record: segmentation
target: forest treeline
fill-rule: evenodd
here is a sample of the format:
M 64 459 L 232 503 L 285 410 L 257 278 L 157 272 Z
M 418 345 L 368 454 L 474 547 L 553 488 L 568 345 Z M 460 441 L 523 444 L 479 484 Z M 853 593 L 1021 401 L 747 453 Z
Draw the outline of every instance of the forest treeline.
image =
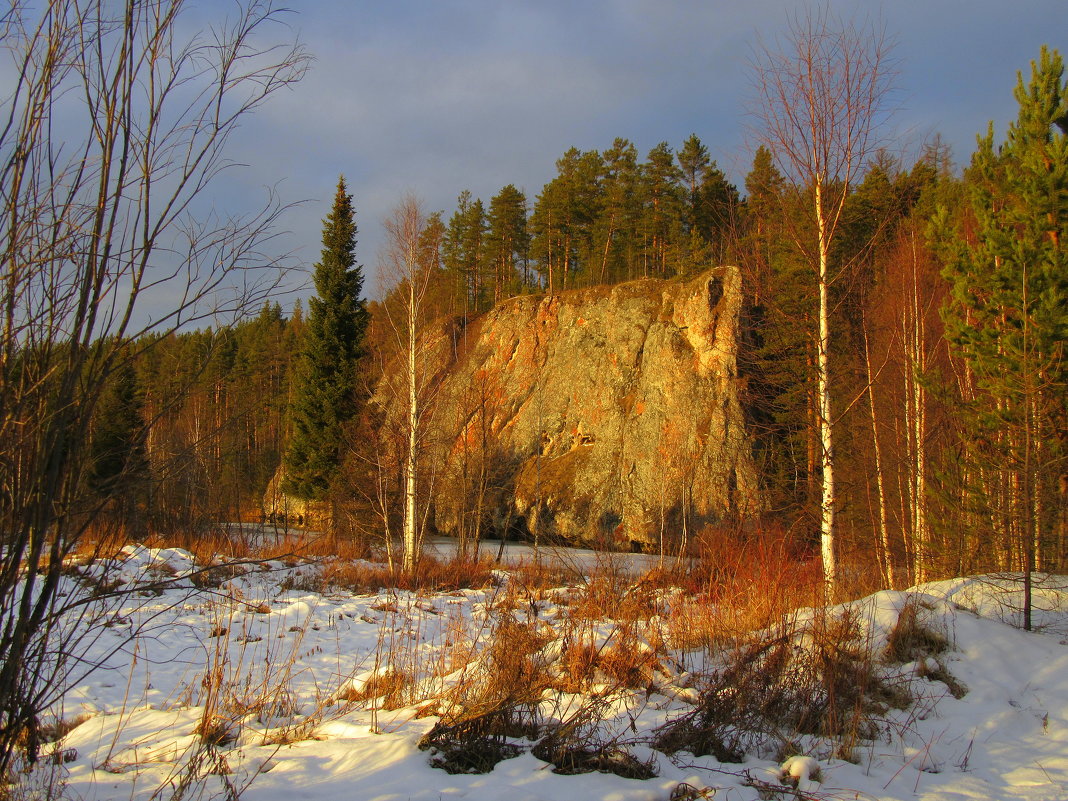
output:
M 848 191 L 831 255 L 832 377 L 836 401 L 839 549 L 879 570 L 888 586 L 991 568 L 1023 569 L 1030 548 L 1037 568 L 1064 568 L 1066 519 L 1064 338 L 1065 330 L 1064 207 L 1041 205 L 1068 192 L 1062 163 L 1045 188 L 1033 185 L 1026 163 L 1037 155 L 995 145 L 991 133 L 961 174 L 954 170 L 948 148 L 935 138 L 913 162 L 879 151 Z M 741 268 L 745 298 L 739 354 L 740 386 L 770 519 L 809 543 L 818 538 L 821 470 L 815 379 L 815 264 L 801 243 L 812 238 L 811 186 L 784 177 L 767 148 L 758 148 L 741 188 L 730 182 L 697 135 L 674 148 L 662 142 L 640 159 L 635 145 L 620 137 L 603 151 L 570 149 L 556 162 L 556 174 L 532 199 L 510 184 L 486 202 L 463 190 L 452 213 L 431 213 L 421 231 L 420 269 L 427 282 L 423 318 L 472 317 L 517 294 L 547 293 L 643 278 L 689 276 L 714 264 L 733 263 Z M 130 351 L 146 353 L 114 375 L 92 423 L 98 491 L 135 526 L 157 530 L 261 518 L 264 492 L 288 445 L 295 362 L 307 323 L 299 305 L 288 318 L 277 302 L 267 302 L 257 316 L 230 328 L 171 333 L 146 348 L 133 340 Z M 386 531 L 389 506 L 367 465 L 381 466 L 380 422 L 368 408 L 346 425 L 346 495 L 364 535 Z M 394 356 L 385 299 L 367 304 L 371 316 L 358 390 L 368 398 Z M 1027 235 L 1033 272 L 998 271 Z M 1045 137 L 1063 150 L 1063 134 Z

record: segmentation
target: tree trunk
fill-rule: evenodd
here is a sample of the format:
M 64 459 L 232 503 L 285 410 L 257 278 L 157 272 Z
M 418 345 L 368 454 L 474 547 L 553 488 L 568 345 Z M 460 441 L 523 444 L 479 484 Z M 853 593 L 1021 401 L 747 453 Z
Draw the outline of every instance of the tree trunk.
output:
M 826 590 L 829 597 L 833 597 L 837 590 L 839 580 L 834 526 L 835 520 L 834 456 L 830 393 L 829 358 L 830 329 L 829 324 L 829 244 L 823 202 L 823 189 L 821 180 L 817 179 L 815 185 L 815 205 L 819 244 L 819 321 L 817 356 L 817 397 L 819 408 L 819 427 L 821 446 L 822 490 L 820 515 L 821 553 Z
M 417 546 L 416 490 L 416 464 L 418 408 L 416 362 L 417 348 L 416 325 L 416 301 L 414 280 L 409 280 L 409 301 L 407 313 L 408 323 L 408 416 L 407 447 L 404 468 L 405 499 L 403 532 L 404 542 L 402 569 L 406 572 L 414 571 Z
M 875 471 L 879 512 L 879 539 L 881 554 L 881 567 L 885 585 L 889 588 L 895 587 L 897 578 L 889 538 L 887 509 L 880 441 L 878 430 L 874 392 L 874 378 L 872 370 L 867 331 L 866 326 L 863 333 L 865 363 L 867 376 L 870 414 L 875 462 Z

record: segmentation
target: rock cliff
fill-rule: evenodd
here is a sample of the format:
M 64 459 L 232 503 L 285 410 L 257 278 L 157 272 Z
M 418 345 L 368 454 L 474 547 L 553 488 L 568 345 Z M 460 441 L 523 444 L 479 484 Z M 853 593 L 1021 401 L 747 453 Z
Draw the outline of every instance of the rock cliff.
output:
M 737 323 L 742 295 L 738 270 L 726 266 L 689 280 L 646 280 L 544 296 L 516 297 L 439 340 L 432 358 L 439 369 L 426 438 L 430 450 L 424 471 L 433 474 L 434 521 L 441 534 L 470 533 L 477 518 L 479 530 L 554 537 L 571 542 L 603 542 L 624 547 L 655 548 L 664 532 L 675 535 L 685 523 L 691 532 L 706 522 L 757 509 L 757 485 L 737 390 Z

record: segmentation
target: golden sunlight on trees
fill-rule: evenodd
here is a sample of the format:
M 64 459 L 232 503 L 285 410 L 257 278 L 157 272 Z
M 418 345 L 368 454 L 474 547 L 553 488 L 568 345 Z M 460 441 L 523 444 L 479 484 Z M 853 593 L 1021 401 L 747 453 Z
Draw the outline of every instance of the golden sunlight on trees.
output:
M 834 478 L 834 413 L 831 394 L 830 321 L 830 289 L 841 274 L 843 265 L 832 263 L 831 254 L 848 195 L 877 147 L 893 76 L 889 55 L 890 43 L 881 28 L 842 20 L 827 9 L 809 11 L 792 18 L 785 38 L 777 47 L 761 46 L 754 64 L 754 135 L 769 149 L 781 169 L 808 198 L 808 211 L 815 228 L 814 235 L 795 237 L 796 244 L 817 268 L 818 326 L 816 334 L 817 409 L 822 487 L 820 509 L 821 554 L 828 590 L 833 592 L 838 580 L 835 529 L 836 496 Z

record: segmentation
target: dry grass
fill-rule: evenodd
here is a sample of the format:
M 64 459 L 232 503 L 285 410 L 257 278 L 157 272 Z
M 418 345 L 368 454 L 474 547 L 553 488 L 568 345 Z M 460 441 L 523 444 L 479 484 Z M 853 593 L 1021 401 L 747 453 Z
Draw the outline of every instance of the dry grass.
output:
M 53 743 L 60 742 L 72 731 L 91 718 L 89 714 L 83 713 L 70 718 L 58 718 L 40 725 L 38 731 L 41 742 L 46 743 Z
M 942 634 L 923 624 L 920 619 L 921 605 L 915 601 L 910 601 L 901 608 L 895 627 L 888 634 L 884 658 L 889 664 L 901 664 L 940 654 L 947 650 L 949 646 L 948 639 Z
M 380 708 L 387 710 L 397 709 L 407 705 L 414 683 L 413 676 L 388 665 L 380 672 L 375 673 L 361 685 L 344 687 L 336 696 L 336 700 L 347 703 L 363 703 L 374 700 L 380 701 Z
M 424 556 L 412 573 L 397 570 L 391 571 L 387 565 L 360 560 L 355 561 L 331 557 L 302 562 L 309 567 L 298 576 L 293 576 L 282 588 L 321 593 L 340 590 L 358 594 L 374 593 L 388 589 L 418 592 L 445 592 L 470 588 L 482 588 L 495 584 L 494 564 L 488 559 L 453 558 L 446 560 Z
M 482 773 L 491 770 L 499 761 L 518 755 L 522 749 L 508 739 L 536 736 L 542 724 L 540 704 L 552 681 L 548 663 L 541 657 L 549 637 L 538 625 L 537 619 L 518 620 L 509 610 L 495 619 L 478 656 L 462 668 L 462 674 L 439 704 L 440 719 L 420 742 L 420 748 L 432 751 L 431 764 L 452 773 Z
M 431 764 L 451 772 L 481 772 L 528 749 L 563 773 L 603 770 L 642 779 L 654 775 L 652 765 L 633 758 L 625 745 L 605 735 L 605 723 L 618 714 L 607 699 L 650 696 L 673 672 L 705 670 L 692 681 L 700 691 L 698 706 L 658 730 L 654 745 L 669 753 L 684 750 L 737 762 L 755 749 L 772 753 L 803 734 L 831 739 L 844 756 L 876 732 L 876 716 L 909 700 L 880 677 L 879 662 L 899 663 L 938 653 L 948 642 L 923 626 L 919 609 L 906 605 L 884 653 L 875 658 L 852 615 L 817 614 L 799 623 L 798 608 L 821 606 L 824 588 L 816 555 L 774 529 L 739 533 L 713 527 L 699 533 L 688 561 L 635 578 L 619 560 L 606 559 L 585 580 L 560 565 L 527 563 L 511 569 L 503 586 L 491 558 L 423 558 L 411 575 L 368 561 L 364 543 L 347 540 L 280 541 L 259 548 L 218 533 L 182 542 L 202 567 L 193 582 L 212 587 L 259 563 L 278 559 L 298 569 L 282 587 L 313 592 L 392 593 L 373 609 L 380 628 L 371 676 L 359 684 L 346 683 L 318 705 L 340 714 L 358 704 L 370 711 L 375 726 L 377 711 L 413 707 L 440 717 L 420 746 L 431 751 Z M 295 715 L 295 704 L 286 693 L 295 655 L 283 654 L 269 681 L 242 695 L 233 676 L 205 672 L 204 711 L 197 732 L 207 749 L 222 749 L 236 741 L 253 716 L 262 728 Z M 454 607 L 430 610 L 423 594 L 497 586 L 486 604 L 486 617 L 467 618 Z M 312 736 L 322 711 L 307 716 L 313 723 L 277 725 L 264 742 L 281 743 Z M 426 613 L 449 614 L 432 648 L 423 648 Z M 234 626 L 220 618 L 219 655 Z M 561 697 L 586 696 L 567 707 Z M 544 618 L 553 607 L 551 626 Z
M 801 735 L 813 735 L 833 739 L 841 756 L 849 756 L 858 741 L 877 735 L 875 720 L 890 705 L 907 704 L 903 688 L 886 682 L 881 676 L 869 641 L 862 636 L 855 614 L 848 611 L 839 615 L 819 614 L 804 622 L 793 621 L 744 636 L 721 654 L 721 666 L 704 679 L 699 706 L 658 730 L 657 746 L 670 753 L 684 749 L 696 755 L 712 754 L 721 761 L 738 762 L 752 749 L 773 750 Z

